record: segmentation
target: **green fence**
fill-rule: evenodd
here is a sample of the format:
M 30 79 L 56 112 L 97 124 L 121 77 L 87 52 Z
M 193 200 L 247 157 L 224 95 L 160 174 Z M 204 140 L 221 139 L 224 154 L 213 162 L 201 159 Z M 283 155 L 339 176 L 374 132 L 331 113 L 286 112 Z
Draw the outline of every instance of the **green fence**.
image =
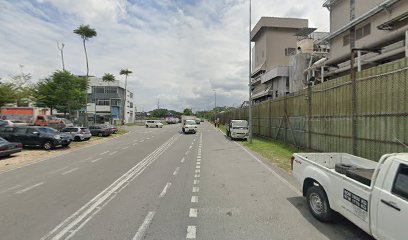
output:
M 408 57 L 397 61 L 385 64 L 358 72 L 355 81 L 350 80 L 350 76 L 345 76 L 310 87 L 291 96 L 287 96 L 263 102 L 252 107 L 253 119 L 252 127 L 254 135 L 272 138 L 292 144 L 299 147 L 326 152 L 346 152 L 377 161 L 382 154 L 396 152 L 408 152 Z M 248 108 L 243 108 L 217 114 L 223 124 L 232 119 L 248 119 Z

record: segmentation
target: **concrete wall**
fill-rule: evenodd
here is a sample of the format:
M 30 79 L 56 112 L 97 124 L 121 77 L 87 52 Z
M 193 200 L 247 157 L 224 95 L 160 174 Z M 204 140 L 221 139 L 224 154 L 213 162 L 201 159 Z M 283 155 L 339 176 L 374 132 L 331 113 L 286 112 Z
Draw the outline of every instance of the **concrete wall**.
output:
M 303 74 L 305 69 L 306 70 L 308 66 L 310 58 L 310 54 L 306 54 L 305 53 L 301 54 L 298 54 L 290 57 L 289 64 L 289 90 L 292 94 L 292 92 L 297 92 L 304 89 L 307 85 L 305 83 L 306 78 L 304 74 Z
M 341 27 L 347 24 L 350 20 L 350 0 L 338 0 L 331 6 L 330 15 L 330 31 L 333 32 L 337 30 Z M 371 0 L 360 0 L 365 2 Z
M 293 35 L 299 30 L 295 29 L 272 29 L 267 31 L 267 41 L 266 45 L 267 49 L 266 71 L 270 70 L 278 66 L 287 66 L 289 62 L 289 56 L 285 56 L 285 48 L 296 48 L 297 44 L 297 38 Z

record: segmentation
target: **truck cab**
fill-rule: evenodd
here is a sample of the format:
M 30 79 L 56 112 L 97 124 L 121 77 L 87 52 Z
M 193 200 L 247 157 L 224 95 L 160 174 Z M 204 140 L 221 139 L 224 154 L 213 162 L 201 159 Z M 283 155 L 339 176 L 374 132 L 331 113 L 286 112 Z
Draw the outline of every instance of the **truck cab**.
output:
M 295 153 L 292 159 L 293 175 L 302 185 L 303 195 L 306 197 L 311 214 L 321 221 L 332 221 L 335 212 L 340 214 L 377 239 L 389 239 L 393 240 L 406 239 L 408 235 L 408 228 L 403 225 L 408 222 L 408 153 L 394 154 L 389 154 L 382 156 L 378 163 L 370 160 L 344 153 Z

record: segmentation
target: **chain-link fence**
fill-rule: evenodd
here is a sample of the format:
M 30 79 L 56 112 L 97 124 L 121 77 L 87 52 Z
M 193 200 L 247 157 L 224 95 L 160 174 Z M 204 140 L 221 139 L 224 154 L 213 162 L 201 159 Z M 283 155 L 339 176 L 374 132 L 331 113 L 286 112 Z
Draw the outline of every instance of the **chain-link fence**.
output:
M 396 152 L 408 152 L 408 57 L 397 61 L 385 64 L 356 73 L 355 82 L 348 75 L 310 87 L 293 95 L 263 102 L 253 106 L 253 133 L 260 136 L 267 137 L 283 141 L 299 147 L 326 152 L 346 152 L 377 161 L 382 154 Z M 218 116 L 223 124 L 232 119 L 248 119 L 248 108 L 242 108 L 237 110 L 222 113 Z

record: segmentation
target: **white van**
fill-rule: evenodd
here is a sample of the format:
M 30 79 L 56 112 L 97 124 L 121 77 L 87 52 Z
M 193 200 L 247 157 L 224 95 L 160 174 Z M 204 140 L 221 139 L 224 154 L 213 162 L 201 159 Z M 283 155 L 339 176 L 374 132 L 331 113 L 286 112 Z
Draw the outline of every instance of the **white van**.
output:
M 160 120 L 147 120 L 145 123 L 146 128 L 162 128 L 163 126 L 163 125 Z

